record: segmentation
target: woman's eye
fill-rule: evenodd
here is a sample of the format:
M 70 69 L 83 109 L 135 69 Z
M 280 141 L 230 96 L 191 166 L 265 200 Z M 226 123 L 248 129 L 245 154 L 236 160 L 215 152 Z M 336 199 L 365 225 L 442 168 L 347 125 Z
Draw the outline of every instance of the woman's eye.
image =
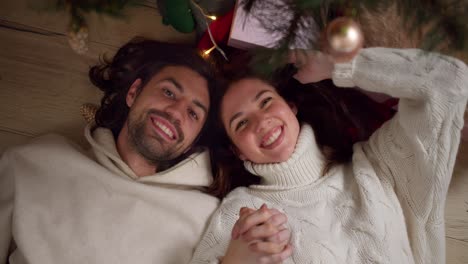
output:
M 163 88 L 163 92 L 166 97 L 173 98 L 175 97 L 174 93 L 170 90 L 166 88 Z
M 265 98 L 265 99 L 261 101 L 260 107 L 263 108 L 272 100 L 272 97 L 269 97 Z
M 237 125 L 235 130 L 237 131 L 238 130 L 243 127 L 247 124 L 247 120 L 241 120 Z
M 199 118 L 196 112 L 192 110 L 189 109 L 189 113 L 190 117 L 196 120 L 199 120 Z

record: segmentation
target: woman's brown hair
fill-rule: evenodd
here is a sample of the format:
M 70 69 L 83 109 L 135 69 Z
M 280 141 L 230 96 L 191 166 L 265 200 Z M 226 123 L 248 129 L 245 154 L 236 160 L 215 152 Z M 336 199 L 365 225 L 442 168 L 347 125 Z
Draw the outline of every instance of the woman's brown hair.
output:
M 228 74 L 234 77 L 226 81 L 213 109 L 218 113 L 215 132 L 216 136 L 216 141 L 211 150 L 211 158 L 214 181 L 210 188 L 210 192 L 221 198 L 234 188 L 259 183 L 261 179 L 245 170 L 243 163 L 232 151 L 232 143 L 228 137 L 222 124 L 220 116 L 220 108 L 223 96 L 232 84 L 244 78 L 257 78 L 275 87 L 277 91 L 285 100 L 294 104 L 298 109 L 297 117 L 300 123 L 308 123 L 313 127 L 317 143 L 326 159 L 326 165 L 323 169 L 324 175 L 335 165 L 350 162 L 353 152 L 353 144 L 359 141 L 367 140 L 376 128 L 393 115 L 393 110 L 383 111 L 376 111 L 376 109 L 382 109 L 381 105 L 373 101 L 365 95 L 355 89 L 336 87 L 331 80 L 325 80 L 319 83 L 305 84 L 300 83 L 292 77 L 297 71 L 293 65 L 288 65 L 268 80 L 246 71 L 239 74 Z

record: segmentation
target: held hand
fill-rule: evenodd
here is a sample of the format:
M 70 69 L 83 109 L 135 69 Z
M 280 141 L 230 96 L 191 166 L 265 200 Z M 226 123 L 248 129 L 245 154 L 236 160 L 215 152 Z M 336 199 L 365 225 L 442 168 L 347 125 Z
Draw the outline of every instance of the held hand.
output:
M 331 56 L 322 52 L 313 50 L 291 50 L 289 54 L 289 62 L 294 64 L 298 69 L 298 73 L 293 77 L 303 84 L 317 82 L 327 79 L 329 79 L 332 77 L 332 73 L 334 69 L 334 62 Z
M 222 264 L 241 263 L 280 263 L 292 254 L 292 249 L 289 243 L 290 235 L 290 231 L 285 228 L 287 217 L 282 213 L 275 209 L 268 209 L 264 204 L 260 209 L 256 210 L 246 208 L 242 208 L 240 212 L 240 216 L 233 229 L 232 235 L 232 239 L 225 257 L 224 256 Z

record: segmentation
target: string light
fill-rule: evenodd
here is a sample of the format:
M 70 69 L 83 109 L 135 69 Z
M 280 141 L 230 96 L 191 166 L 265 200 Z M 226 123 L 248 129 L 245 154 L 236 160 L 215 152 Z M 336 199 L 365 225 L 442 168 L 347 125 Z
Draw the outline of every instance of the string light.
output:
M 204 51 L 203 54 L 206 56 L 208 56 L 211 52 L 213 50 L 217 47 L 215 46 L 214 46 L 209 49 Z
M 226 55 L 222 49 L 218 46 L 212 35 L 207 19 L 205 19 L 205 23 L 207 28 L 207 31 L 209 35 L 211 41 L 214 46 L 211 48 L 203 52 L 203 56 L 208 56 L 213 49 L 216 49 L 223 57 L 227 62 L 228 60 L 228 59 Z M 205 18 L 209 18 L 213 20 L 217 19 L 216 18 L 215 16 L 207 16 L 202 7 L 200 6 L 193 0 L 191 0 L 191 3 L 202 13 Z

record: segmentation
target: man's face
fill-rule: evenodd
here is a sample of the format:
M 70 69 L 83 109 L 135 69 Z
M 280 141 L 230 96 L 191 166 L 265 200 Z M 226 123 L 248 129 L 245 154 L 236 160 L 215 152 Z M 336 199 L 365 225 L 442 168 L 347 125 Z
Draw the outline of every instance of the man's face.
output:
M 126 100 L 130 109 L 127 122 L 130 145 L 147 160 L 154 163 L 173 159 L 179 156 L 189 149 L 201 130 L 206 120 L 209 109 L 209 94 L 207 82 L 201 75 L 187 67 L 177 66 L 167 66 L 160 71 L 143 87 L 139 88 L 141 81 L 137 79 L 130 88 Z

